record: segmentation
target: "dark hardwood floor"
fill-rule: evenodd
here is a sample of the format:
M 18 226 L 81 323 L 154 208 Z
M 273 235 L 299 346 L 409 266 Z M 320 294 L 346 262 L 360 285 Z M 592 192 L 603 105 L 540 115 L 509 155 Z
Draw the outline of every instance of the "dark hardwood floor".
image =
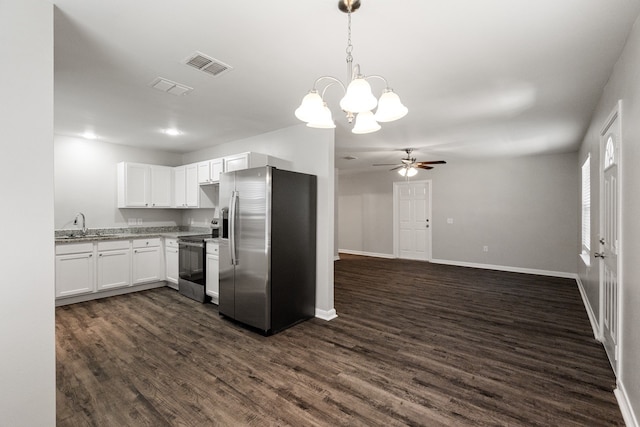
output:
M 341 255 L 335 266 L 335 304 L 339 317 L 331 322 L 313 319 L 267 338 L 219 318 L 216 306 L 199 304 L 165 288 L 56 308 L 57 370 L 57 426 L 254 426 L 277 425 L 310 426 L 387 426 L 391 425 L 454 426 L 624 426 L 613 392 L 615 380 L 602 347 L 594 338 L 574 280 L 412 262 Z

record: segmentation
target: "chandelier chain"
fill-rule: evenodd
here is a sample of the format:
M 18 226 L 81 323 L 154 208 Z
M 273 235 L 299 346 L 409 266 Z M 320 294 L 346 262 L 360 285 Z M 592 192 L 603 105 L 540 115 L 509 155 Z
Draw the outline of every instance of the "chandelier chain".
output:
M 352 63 L 353 59 L 352 55 L 353 47 L 351 39 L 351 11 L 349 8 L 348 15 L 348 38 L 346 50 L 347 55 L 346 59 L 348 63 Z

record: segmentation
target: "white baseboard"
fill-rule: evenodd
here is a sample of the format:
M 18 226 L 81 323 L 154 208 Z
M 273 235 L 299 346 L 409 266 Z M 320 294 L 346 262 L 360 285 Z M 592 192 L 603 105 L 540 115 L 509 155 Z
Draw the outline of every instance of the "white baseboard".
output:
M 573 273 L 545 270 L 497 265 L 456 261 L 437 259 L 433 259 L 429 262 L 436 264 L 441 264 L 475 268 L 511 272 L 530 274 L 547 276 L 565 278 L 575 279 L 577 274 Z
M 340 260 L 340 256 L 339 255 L 335 255 L 334 257 L 334 261 L 336 261 Z
M 108 297 L 130 293 L 145 290 L 167 286 L 167 282 L 162 281 L 144 284 L 98 292 L 89 294 L 73 296 L 72 297 L 56 299 L 55 302 L 55 307 L 60 306 L 93 300 Z
M 602 334 L 601 336 L 598 320 L 595 316 L 593 309 L 588 299 L 582 282 L 580 278 L 577 274 L 575 278 L 577 283 L 580 294 L 592 328 L 594 336 L 598 341 L 602 341 Z
M 315 311 L 315 317 L 328 321 L 332 320 L 338 317 L 338 316 L 335 309 L 328 310 L 323 310 L 316 308 Z
M 635 413 L 623 384 L 618 379 L 617 383 L 617 387 L 614 391 L 617 400 L 624 420 L 627 427 L 640 427 L 640 424 L 638 423 L 638 419 Z
M 392 254 L 373 253 L 373 252 L 358 251 L 345 249 L 339 249 L 339 252 L 342 253 L 356 255 L 374 257 L 381 258 L 394 259 L 397 257 Z

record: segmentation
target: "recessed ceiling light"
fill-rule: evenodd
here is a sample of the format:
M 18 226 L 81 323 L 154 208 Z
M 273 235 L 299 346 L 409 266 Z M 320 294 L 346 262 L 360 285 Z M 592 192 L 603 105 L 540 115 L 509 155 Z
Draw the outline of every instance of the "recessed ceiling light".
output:
M 86 131 L 82 136 L 83 138 L 91 140 L 96 140 L 97 138 L 97 136 L 92 132 Z
M 162 131 L 166 134 L 172 136 L 177 136 L 182 134 L 182 132 L 177 129 L 173 128 L 169 128 Z

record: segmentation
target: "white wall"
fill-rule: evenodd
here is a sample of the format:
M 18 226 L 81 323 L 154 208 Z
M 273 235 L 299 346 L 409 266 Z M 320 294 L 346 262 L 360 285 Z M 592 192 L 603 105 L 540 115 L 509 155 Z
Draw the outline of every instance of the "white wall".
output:
M 636 20 L 623 52 L 616 64 L 598 105 L 580 151 L 580 157 L 574 166 L 578 171 L 587 154 L 591 152 L 592 230 L 591 240 L 593 248 L 597 246 L 600 215 L 598 211 L 599 201 L 599 133 L 618 100 L 622 99 L 622 141 L 620 175 L 621 183 L 622 217 L 620 232 L 622 252 L 621 263 L 622 267 L 618 277 L 621 281 L 620 358 L 617 396 L 621 404 L 628 426 L 638 426 L 640 419 L 640 264 L 640 195 L 639 187 L 640 179 L 640 169 L 637 165 L 640 161 L 640 87 L 639 81 L 640 71 L 640 20 Z M 597 315 L 600 295 L 598 288 L 599 264 L 592 261 L 590 270 L 578 259 L 580 277 L 592 308 Z
M 88 228 L 126 227 L 130 218 L 143 219 L 143 226 L 182 225 L 182 211 L 173 209 L 117 209 L 117 181 L 116 164 L 122 161 L 172 166 L 181 165 L 182 154 L 165 152 L 57 135 L 54 139 L 55 183 L 55 229 L 76 229 L 72 222 L 78 212 L 83 212 L 86 216 Z
M 576 273 L 578 211 L 575 206 L 578 199 L 579 175 L 575 169 L 576 153 L 502 159 L 453 160 L 430 171 L 420 171 L 414 180 L 432 180 L 432 258 L 439 260 L 565 273 Z M 378 172 L 341 175 L 339 185 L 339 248 L 353 251 L 393 255 L 393 182 L 404 180 L 398 174 L 385 170 Z M 488 252 L 481 251 L 484 245 L 490 247 Z M 447 218 L 453 218 L 453 224 L 447 224 Z
M 25 426 L 55 426 L 55 353 L 54 330 L 53 167 L 53 7 L 50 2 L 38 0 L 5 0 L 0 2 L 0 55 L 3 64 L 0 68 L 0 80 L 4 83 L 0 108 L 0 121 L 2 125 L 0 168 L 0 187 L 4 205 L 0 212 L 0 222 L 3 226 L 0 265 L 2 273 L 3 291 L 0 300 L 0 425 L 16 427 Z
M 231 154 L 248 151 L 266 154 L 277 158 L 274 166 L 299 172 L 312 174 L 318 176 L 317 261 L 316 315 L 327 319 L 335 316 L 333 287 L 334 227 L 334 130 L 311 129 L 303 125 L 299 125 L 254 137 L 217 146 L 184 155 L 183 162 L 190 163 L 220 157 Z M 191 211 L 184 215 L 199 215 L 199 212 Z M 195 219 L 201 221 L 201 216 Z

